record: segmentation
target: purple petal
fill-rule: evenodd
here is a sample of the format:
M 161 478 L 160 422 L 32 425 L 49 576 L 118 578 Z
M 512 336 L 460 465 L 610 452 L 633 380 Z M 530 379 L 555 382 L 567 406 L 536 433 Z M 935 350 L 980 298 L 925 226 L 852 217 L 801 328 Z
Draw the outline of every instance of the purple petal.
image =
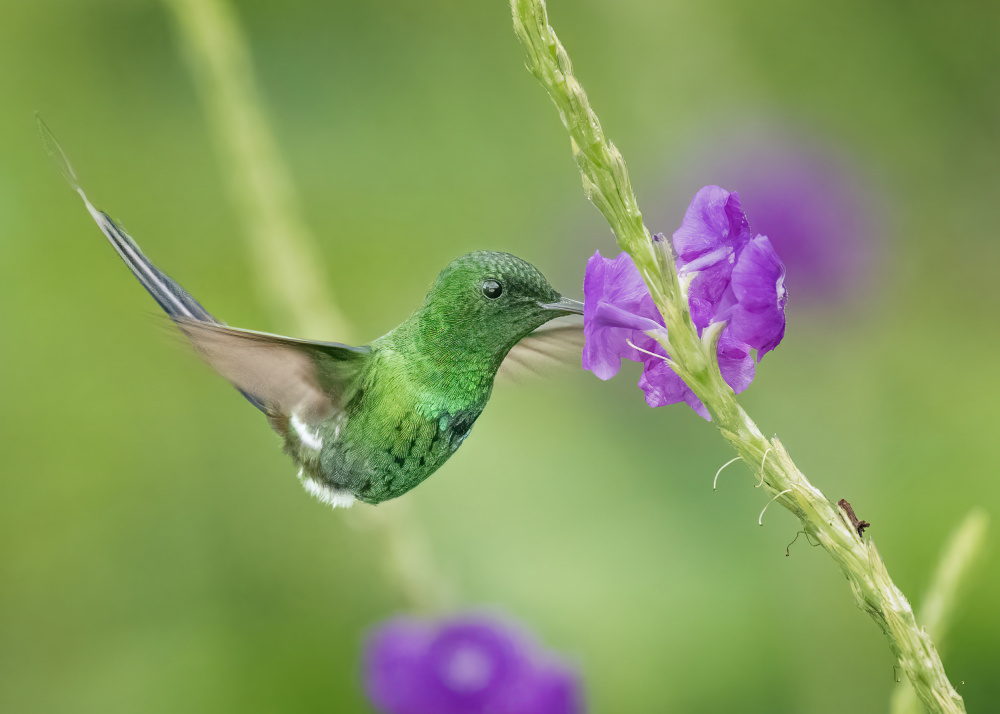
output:
M 702 256 L 726 247 L 736 254 L 751 237 L 749 224 L 742 210 L 738 195 L 716 186 L 704 186 L 695 196 L 690 204 L 680 227 L 673 235 L 673 246 L 678 255 L 678 267 L 683 270 L 691 262 Z
M 602 379 L 609 379 L 619 372 L 622 358 L 640 362 L 645 357 L 640 350 L 630 346 L 629 342 L 642 349 L 653 350 L 656 342 L 643 333 L 647 330 L 662 329 L 662 320 L 637 269 L 629 256 L 624 252 L 613 260 L 603 258 L 598 251 L 588 261 L 584 283 L 584 330 L 585 342 L 582 361 L 583 367 Z
M 699 332 L 710 324 L 715 315 L 715 310 L 712 305 L 711 301 L 694 297 L 689 297 L 689 307 L 692 319 L 694 323 L 699 330 Z
M 770 338 L 766 339 L 758 349 L 757 360 L 759 363 L 767 353 L 777 347 L 782 340 L 784 336 L 786 324 L 783 312 L 780 316 L 780 323 L 776 317 L 774 321 L 776 324 L 781 324 L 779 328 L 771 334 Z
M 651 407 L 658 407 L 684 401 L 685 391 L 689 391 L 688 387 L 663 359 L 649 358 L 645 364 L 638 385 L 645 395 L 647 404 Z
M 516 641 L 506 632 L 489 621 L 460 621 L 443 627 L 427 651 L 425 663 L 431 675 L 430 680 L 438 691 L 440 701 L 449 705 L 439 710 L 441 714 L 462 714 L 483 709 L 486 704 L 517 682 L 527 665 Z
M 642 375 L 639 381 L 639 387 L 644 392 L 647 404 L 653 408 L 680 402 L 688 404 L 694 411 L 707 420 L 711 420 L 708 410 L 687 384 L 683 382 L 664 360 L 650 356 L 646 356 Z M 721 373 L 727 384 L 738 394 L 748 388 L 755 375 L 755 363 L 750 353 L 751 347 L 731 336 L 729 327 L 720 336 L 718 347 L 718 359 Z
M 629 255 L 623 252 L 614 259 L 603 258 L 597 250 L 587 263 L 584 282 L 584 294 L 585 298 L 584 315 L 585 319 L 592 317 L 593 311 L 598 303 L 603 301 L 617 306 L 634 313 L 641 314 L 643 299 L 649 297 L 649 292 L 637 268 Z
M 664 360 L 648 357 L 639 381 L 639 387 L 644 392 L 647 404 L 653 408 L 680 402 L 687 403 L 694 411 L 707 420 L 711 420 L 709 413 L 702 403 L 693 392 L 670 367 Z
M 727 327 L 720 338 L 717 352 L 720 371 L 726 383 L 738 394 L 747 389 L 755 376 L 755 363 L 750 353 L 751 349 L 749 345 L 734 338 L 731 334 L 732 328 Z
M 589 323 L 585 323 L 585 343 L 582 362 L 584 367 L 603 380 L 609 379 L 619 372 L 622 357 L 640 363 L 644 358 L 644 354 L 639 350 L 653 350 L 657 343 L 644 333 L 643 329 L 657 329 L 661 326 L 652 320 L 631 314 L 613 305 L 601 303 L 595 311 L 594 319 Z M 640 324 L 640 328 L 630 326 Z
M 434 634 L 428 625 L 409 620 L 398 619 L 384 624 L 369 636 L 364 657 L 365 688 L 368 698 L 381 711 L 396 714 L 422 714 L 429 707 L 440 703 L 437 689 L 423 664 L 423 660 Z
M 692 280 L 689 289 L 689 299 L 702 300 L 714 306 L 721 298 L 730 284 L 733 268 L 732 253 L 725 261 L 712 266 L 696 274 Z
M 784 308 L 788 298 L 784 285 L 785 269 L 766 236 L 757 236 L 742 252 L 733 271 L 732 290 L 738 304 L 733 309 L 729 319 L 733 337 L 758 350 L 758 362 L 769 351 L 775 348 L 783 338 L 785 326 Z
M 663 326 L 660 322 L 628 311 L 616 305 L 602 302 L 599 303 L 592 319 L 592 324 L 595 330 L 600 329 L 608 330 L 622 328 L 631 331 L 637 331 L 641 332 L 661 330 Z
M 674 234 L 674 246 L 678 256 L 677 264 L 680 274 L 693 274 L 688 290 L 692 313 L 696 325 L 701 329 L 711 322 L 727 318 L 719 316 L 720 302 L 730 287 L 734 265 L 752 235 L 737 194 L 715 186 L 705 186 L 692 200 L 681 226 Z
M 690 389 L 688 389 L 685 395 L 685 403 L 700 416 L 707 421 L 712 421 L 711 415 L 704 405 Z
M 730 328 L 734 337 L 758 350 L 758 361 L 769 351 L 775 348 L 784 336 L 785 320 L 783 312 L 777 307 L 754 312 L 749 311 L 738 305 L 732 313 L 730 320 Z
M 490 714 L 581 714 L 584 710 L 582 694 L 576 672 L 558 662 L 554 661 L 538 665 L 534 669 L 525 672 L 515 686 L 508 687 L 491 703 Z
M 759 310 L 778 305 L 783 309 L 787 298 L 784 286 L 785 268 L 766 236 L 758 235 L 744 249 L 737 260 L 732 273 L 732 286 L 739 304 L 749 310 Z

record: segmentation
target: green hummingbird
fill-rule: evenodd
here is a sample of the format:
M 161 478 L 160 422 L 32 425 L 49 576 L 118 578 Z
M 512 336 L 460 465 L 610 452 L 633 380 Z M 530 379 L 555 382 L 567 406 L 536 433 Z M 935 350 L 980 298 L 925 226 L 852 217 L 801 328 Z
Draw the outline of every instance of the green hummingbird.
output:
M 300 481 L 313 496 L 335 507 L 349 507 L 356 499 L 374 505 L 407 492 L 431 475 L 459 448 L 489 400 L 498 371 L 562 359 L 580 349 L 582 325 L 565 317 L 582 314 L 582 303 L 560 296 L 533 265 L 508 253 L 481 251 L 457 257 L 439 274 L 419 308 L 394 330 L 364 346 L 304 340 L 226 326 L 145 256 L 134 241 L 115 221 L 90 203 L 64 153 L 49 130 L 39 121 L 43 140 L 67 180 L 128 268 L 208 363 L 265 415 L 272 428 L 283 438 L 285 452 L 298 464 Z

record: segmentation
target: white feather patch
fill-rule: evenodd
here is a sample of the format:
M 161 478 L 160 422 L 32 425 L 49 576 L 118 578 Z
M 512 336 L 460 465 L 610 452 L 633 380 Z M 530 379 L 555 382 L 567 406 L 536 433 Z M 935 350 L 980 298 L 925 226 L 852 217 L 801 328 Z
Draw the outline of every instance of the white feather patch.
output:
M 298 475 L 300 481 L 307 492 L 308 492 L 318 500 L 335 508 L 347 508 L 352 506 L 356 500 L 353 494 L 349 491 L 339 489 L 320 483 L 309 477 L 304 475 L 301 468 Z
M 307 425 L 293 412 L 290 419 L 290 423 L 299 438 L 301 444 L 316 451 L 322 450 L 323 440 L 317 432 L 310 431 Z

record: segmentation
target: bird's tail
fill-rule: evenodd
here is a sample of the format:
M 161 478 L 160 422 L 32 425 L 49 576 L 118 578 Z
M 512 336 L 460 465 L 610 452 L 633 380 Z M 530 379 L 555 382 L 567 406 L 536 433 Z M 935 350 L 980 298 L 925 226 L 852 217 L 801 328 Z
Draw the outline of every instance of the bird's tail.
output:
M 205 308 L 177 283 L 159 269 L 145 256 L 131 237 L 105 213 L 96 209 L 86 196 L 65 153 L 46 124 L 38 117 L 39 132 L 46 149 L 73 190 L 78 193 L 95 222 L 133 274 L 172 320 L 184 319 L 221 325 Z
M 40 117 L 36 117 L 40 134 L 46 149 L 71 187 L 82 199 L 87 209 L 101 230 L 132 273 L 166 313 L 204 355 L 204 345 L 193 337 L 193 329 L 200 325 L 204 327 L 214 326 L 218 329 L 226 329 L 223 322 L 215 318 L 194 298 L 176 282 L 160 270 L 145 256 L 132 238 L 105 213 L 96 209 L 86 196 L 66 155 L 51 131 Z M 241 387 L 239 383 L 231 380 L 242 395 L 257 408 L 267 413 L 264 402 L 254 394 L 252 390 Z

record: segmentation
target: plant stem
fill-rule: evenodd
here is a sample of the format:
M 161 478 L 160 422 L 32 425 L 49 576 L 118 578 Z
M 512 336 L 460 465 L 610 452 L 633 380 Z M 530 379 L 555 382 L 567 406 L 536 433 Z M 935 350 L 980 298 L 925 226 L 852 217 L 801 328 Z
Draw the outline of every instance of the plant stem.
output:
M 691 319 L 686 299 L 675 268 L 672 253 L 665 243 L 654 242 L 643 223 L 622 156 L 607 139 L 579 81 L 574 77 L 569 57 L 549 24 L 544 0 L 511 0 L 514 28 L 528 54 L 528 68 L 548 91 L 570 136 L 573 153 L 582 176 L 584 191 L 609 222 L 620 247 L 633 258 L 664 320 L 668 336 L 655 335 L 672 357 L 671 366 L 707 407 L 719 429 L 775 500 L 799 518 L 803 527 L 831 555 L 849 581 L 858 606 L 870 615 L 888 638 L 890 648 L 929 711 L 954 714 L 965 711 L 963 701 L 951 685 L 930 636 L 918 626 L 907 599 L 893 583 L 873 542 L 860 536 L 837 505 L 830 501 L 797 469 L 778 438 L 768 440 L 742 408 L 720 374 L 716 354 L 722 324 L 705 330 L 701 338 Z
M 277 319 L 290 322 L 303 336 L 350 342 L 348 324 L 336 310 L 323 273 L 321 254 L 301 214 L 291 175 L 282 160 L 257 89 L 248 45 L 234 10 L 226 0 L 164 0 L 174 16 L 222 160 L 224 172 L 250 244 L 253 261 L 265 302 L 277 312 Z M 437 570 L 424 529 L 409 503 L 389 503 L 376 508 L 359 503 L 351 509 L 350 520 L 361 530 L 378 533 L 385 544 L 386 568 L 413 610 L 432 611 L 447 607 L 453 598 L 450 586 Z
M 989 522 L 988 516 L 982 508 L 974 508 L 953 532 L 943 551 L 936 571 L 918 611 L 918 618 L 927 632 L 941 647 L 962 589 L 983 554 Z M 913 689 L 909 685 L 896 688 L 891 701 L 891 714 L 922 714 L 922 708 Z
M 281 155 L 260 100 L 248 47 L 234 10 L 226 0 L 165 0 L 175 19 L 210 127 L 222 160 L 224 173 L 250 246 L 265 301 L 279 320 L 293 324 L 306 338 L 336 335 L 341 342 L 350 340 L 346 322 L 338 313 L 328 290 L 320 251 L 304 222 L 293 181 Z

